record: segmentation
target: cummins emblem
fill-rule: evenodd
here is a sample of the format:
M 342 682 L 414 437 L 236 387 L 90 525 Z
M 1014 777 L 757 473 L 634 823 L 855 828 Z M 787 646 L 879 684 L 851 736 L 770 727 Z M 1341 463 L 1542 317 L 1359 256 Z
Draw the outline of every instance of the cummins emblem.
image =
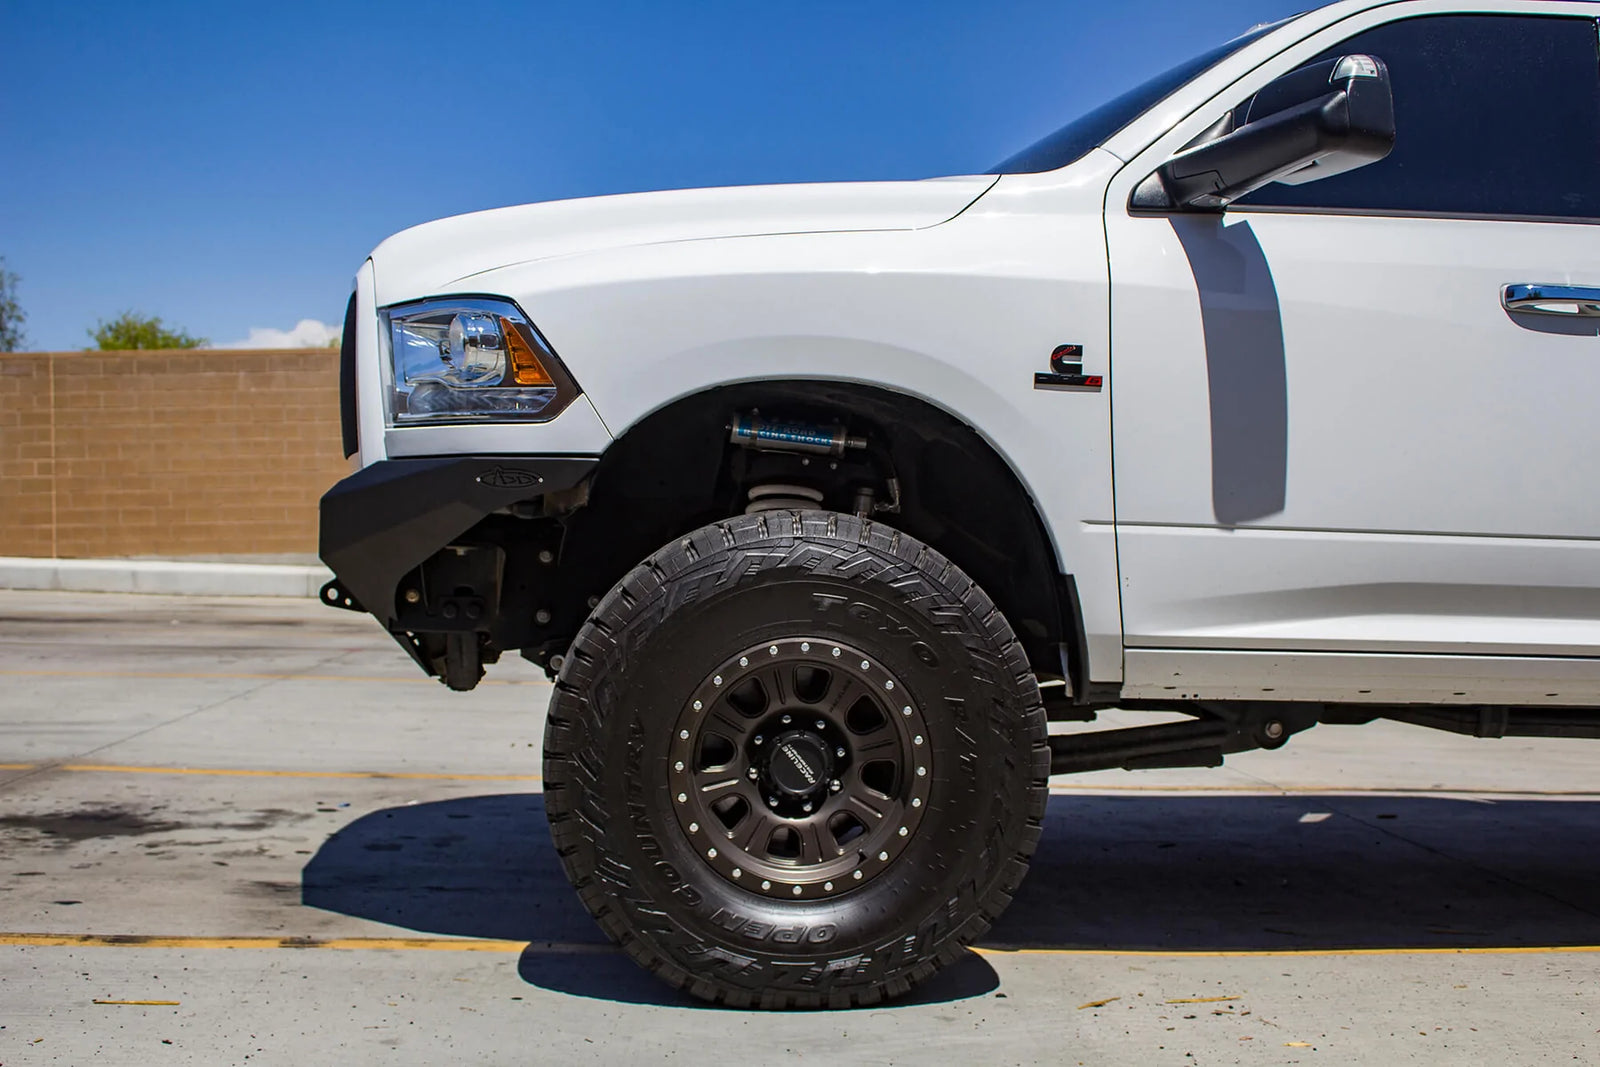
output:
M 539 485 L 543 481 L 542 477 L 533 472 L 522 469 L 498 466 L 479 475 L 476 480 L 486 486 L 498 489 L 524 489 Z

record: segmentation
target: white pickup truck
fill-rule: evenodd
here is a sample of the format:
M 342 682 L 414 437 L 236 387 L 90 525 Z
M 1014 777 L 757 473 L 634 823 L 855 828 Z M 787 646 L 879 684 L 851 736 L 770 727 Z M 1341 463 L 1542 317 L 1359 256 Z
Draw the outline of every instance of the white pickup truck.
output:
M 691 190 L 527 205 L 431 222 L 385 240 L 358 272 L 344 330 L 342 399 L 346 448 L 360 466 L 322 500 L 322 555 L 335 573 L 324 600 L 374 615 L 424 670 L 465 691 L 506 651 L 518 650 L 556 680 L 544 742 L 544 806 L 567 874 L 606 933 L 666 982 L 724 1004 L 791 1007 L 865 1004 L 906 991 L 979 938 L 1017 890 L 1040 832 L 1050 775 L 1096 769 L 1207 766 L 1318 724 L 1390 719 L 1480 735 L 1600 736 L 1600 44 L 1593 2 L 1349 0 L 1248 32 L 1092 111 L 983 174 L 921 181 Z M 1184 714 L 1186 720 L 1052 737 L 1046 724 L 1115 708 Z

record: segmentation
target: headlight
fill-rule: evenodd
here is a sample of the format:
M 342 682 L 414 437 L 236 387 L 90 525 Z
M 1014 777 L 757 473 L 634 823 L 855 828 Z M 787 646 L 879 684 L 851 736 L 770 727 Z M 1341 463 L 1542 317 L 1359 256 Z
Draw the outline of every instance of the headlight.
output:
M 491 298 L 471 297 L 431 299 L 387 308 L 382 312 L 390 347 L 389 425 L 475 421 L 543 421 L 554 417 L 578 392 L 544 339 L 514 302 Z

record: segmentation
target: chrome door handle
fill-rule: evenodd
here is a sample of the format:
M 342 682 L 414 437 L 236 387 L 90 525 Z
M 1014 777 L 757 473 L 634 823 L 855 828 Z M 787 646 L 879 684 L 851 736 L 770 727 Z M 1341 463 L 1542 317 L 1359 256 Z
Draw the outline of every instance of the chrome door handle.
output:
M 1507 284 L 1502 291 L 1502 305 L 1509 312 L 1589 317 L 1600 317 L 1600 288 L 1559 284 L 1525 284 Z

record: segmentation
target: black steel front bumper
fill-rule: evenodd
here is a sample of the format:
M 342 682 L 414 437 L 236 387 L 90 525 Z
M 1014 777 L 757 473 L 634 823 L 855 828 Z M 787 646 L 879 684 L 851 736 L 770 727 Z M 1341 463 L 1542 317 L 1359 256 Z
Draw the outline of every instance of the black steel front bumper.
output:
M 499 611 L 498 592 L 505 563 L 501 549 L 492 560 L 482 555 L 486 547 L 470 533 L 497 514 L 531 513 L 544 495 L 574 488 L 592 472 L 599 457 L 567 456 L 454 456 L 378 461 L 334 485 L 320 500 L 320 556 L 336 577 L 323 591 L 324 602 L 364 610 L 376 617 L 431 674 L 434 670 L 418 654 L 417 642 L 407 635 L 421 631 L 491 631 Z M 403 581 L 443 555 L 434 568 L 459 571 L 426 585 L 415 581 L 402 591 Z

